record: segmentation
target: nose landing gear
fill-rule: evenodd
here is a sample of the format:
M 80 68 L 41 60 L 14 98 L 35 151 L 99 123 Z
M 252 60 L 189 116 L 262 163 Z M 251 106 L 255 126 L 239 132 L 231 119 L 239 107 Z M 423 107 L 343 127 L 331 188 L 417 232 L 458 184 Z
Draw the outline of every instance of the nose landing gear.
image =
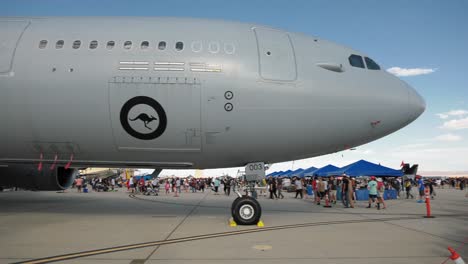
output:
M 257 200 L 253 198 L 246 195 L 244 195 L 235 199 L 232 205 L 231 209 L 233 220 L 239 225 L 256 225 L 260 221 L 261 213 L 261 207 Z
M 231 212 L 234 222 L 239 225 L 257 225 L 264 226 L 260 219 L 262 211 L 260 205 L 256 199 L 255 183 L 264 179 L 265 177 L 265 170 L 267 169 L 264 162 L 256 162 L 254 163 L 248 163 L 245 167 L 245 174 L 242 176 L 246 183 L 245 190 L 245 195 L 242 195 L 239 191 L 235 191 L 238 196 L 233 202 L 231 208 Z M 250 192 L 251 196 L 248 196 Z

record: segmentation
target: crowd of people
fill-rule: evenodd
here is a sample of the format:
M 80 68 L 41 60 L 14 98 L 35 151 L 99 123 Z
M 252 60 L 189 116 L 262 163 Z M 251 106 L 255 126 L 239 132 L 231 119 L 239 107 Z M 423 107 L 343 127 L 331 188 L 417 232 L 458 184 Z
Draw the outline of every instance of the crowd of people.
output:
M 285 199 L 283 192 L 295 192 L 294 199 L 312 199 L 318 205 L 324 203 L 336 205 L 339 199 L 345 208 L 354 208 L 356 204 L 356 190 L 368 189 L 369 196 L 367 208 L 387 209 L 384 195 L 386 190 L 394 190 L 398 198 L 414 199 L 417 194 L 418 202 L 424 202 L 425 190 L 428 189 L 432 200 L 436 195 L 436 188 L 457 188 L 464 191 L 468 179 L 463 178 L 437 179 L 424 179 L 418 175 L 415 179 L 396 177 L 364 177 L 358 178 L 342 175 L 338 177 L 319 177 L 301 178 L 295 177 L 291 178 L 271 177 L 255 183 L 255 193 L 250 195 L 268 197 L 272 199 Z M 131 177 L 126 180 L 119 177 L 113 177 L 104 179 L 94 178 L 88 181 L 83 178 L 76 178 L 74 185 L 80 193 L 89 183 L 94 191 L 113 191 L 116 186 L 127 188 L 128 192 L 139 194 L 150 194 L 159 195 L 159 189 L 164 190 L 165 195 L 173 195 L 177 197 L 183 192 L 188 193 L 204 192 L 208 188 L 216 195 L 220 194 L 222 189 L 227 196 L 236 191 L 247 191 L 246 182 L 232 177 L 225 176 L 212 178 L 186 178 L 172 177 L 163 179 L 157 178 L 147 180 L 143 177 Z M 414 189 L 418 190 L 416 195 L 412 193 Z

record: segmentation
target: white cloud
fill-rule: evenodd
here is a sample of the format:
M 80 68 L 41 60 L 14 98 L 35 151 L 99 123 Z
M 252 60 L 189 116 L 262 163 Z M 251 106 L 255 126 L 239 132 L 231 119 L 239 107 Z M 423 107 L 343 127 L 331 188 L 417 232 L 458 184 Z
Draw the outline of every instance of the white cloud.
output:
M 444 134 L 436 137 L 434 138 L 439 141 L 449 142 L 453 142 L 462 140 L 462 138 L 461 136 L 449 133 L 448 134 Z
M 401 76 L 405 77 L 406 76 L 412 76 L 423 75 L 432 73 L 436 71 L 436 69 L 426 68 L 404 68 L 396 67 L 392 67 L 386 70 L 388 72 L 397 76 Z
M 445 129 L 454 130 L 468 129 L 468 117 L 464 117 L 466 118 L 459 119 L 455 119 L 444 122 L 441 128 Z
M 448 112 L 436 114 L 436 115 L 442 119 L 446 119 L 450 117 L 451 116 L 459 117 L 463 116 L 468 115 L 468 111 L 460 109 L 461 110 L 452 110 Z

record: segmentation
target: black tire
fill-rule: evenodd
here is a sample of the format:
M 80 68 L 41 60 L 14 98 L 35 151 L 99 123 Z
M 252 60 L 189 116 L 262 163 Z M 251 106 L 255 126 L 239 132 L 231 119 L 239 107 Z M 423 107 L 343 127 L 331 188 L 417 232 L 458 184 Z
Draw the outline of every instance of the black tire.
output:
M 235 206 L 238 202 L 238 201 L 244 197 L 246 197 L 245 195 L 242 197 L 237 197 L 233 202 L 231 208 L 231 216 L 234 217 L 234 212 Z
M 233 220 L 239 225 L 255 225 L 259 222 L 261 215 L 261 207 L 257 200 L 251 197 L 244 196 L 238 199 L 234 205 L 233 214 Z

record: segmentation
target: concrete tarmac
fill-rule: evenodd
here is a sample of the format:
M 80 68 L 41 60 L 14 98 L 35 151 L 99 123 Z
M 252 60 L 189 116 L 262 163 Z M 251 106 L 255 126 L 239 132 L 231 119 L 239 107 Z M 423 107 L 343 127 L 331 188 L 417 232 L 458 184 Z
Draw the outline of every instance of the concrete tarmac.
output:
M 331 208 L 315 205 L 312 199 L 294 199 L 293 194 L 285 193 L 285 199 L 271 200 L 264 197 L 259 198 L 263 211 L 264 228 L 248 226 L 229 227 L 230 205 L 236 196 L 214 195 L 210 190 L 203 193 L 182 193 L 179 198 L 172 195 L 148 196 L 137 195 L 133 197 L 122 188 L 115 192 L 104 192 L 79 193 L 75 190 L 69 190 L 65 193 L 50 192 L 10 191 L 0 192 L 0 263 L 32 262 L 37 259 L 44 259 L 42 263 L 54 260 L 58 263 L 123 263 L 127 264 L 172 263 L 208 264 L 216 263 L 444 263 L 449 255 L 447 245 L 454 248 L 468 262 L 468 201 L 464 191 L 449 189 L 437 189 L 437 198 L 431 201 L 434 220 L 421 217 L 426 213 L 425 205 L 410 199 L 388 200 L 386 210 L 366 209 L 367 202 L 357 202 L 357 208 L 345 208 L 339 203 Z

